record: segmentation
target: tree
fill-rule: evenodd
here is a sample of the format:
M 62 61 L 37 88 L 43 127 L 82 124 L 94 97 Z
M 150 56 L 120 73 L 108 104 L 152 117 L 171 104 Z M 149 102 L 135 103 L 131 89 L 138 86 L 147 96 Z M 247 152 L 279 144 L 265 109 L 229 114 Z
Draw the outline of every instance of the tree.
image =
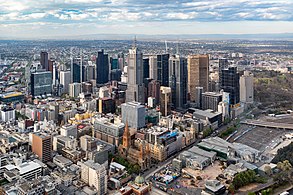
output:
M 264 170 L 267 176 L 268 174 L 268 176 L 272 175 L 272 171 L 271 167 L 267 165 L 267 166 L 264 167 Z
M 232 194 L 236 193 L 235 192 L 235 188 L 233 184 L 231 184 L 228 188 L 229 192 Z

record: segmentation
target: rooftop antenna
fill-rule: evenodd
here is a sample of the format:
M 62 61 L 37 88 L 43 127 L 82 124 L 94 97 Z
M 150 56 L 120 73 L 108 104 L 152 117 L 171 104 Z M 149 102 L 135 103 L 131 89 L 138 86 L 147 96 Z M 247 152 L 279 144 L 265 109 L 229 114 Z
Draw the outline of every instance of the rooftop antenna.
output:
M 136 48 L 137 44 L 137 39 L 135 34 L 133 45 L 134 48 Z
M 83 51 L 81 48 L 80 55 L 81 55 L 80 60 L 81 60 L 80 63 L 80 77 L 81 89 L 81 93 L 82 91 L 82 73 L 83 59 Z
M 165 49 L 166 55 L 168 52 L 167 40 L 165 40 Z
M 70 54 L 71 68 L 70 72 L 71 70 L 71 83 L 73 83 L 73 58 L 72 51 L 73 53 L 73 49 L 71 46 L 70 50 Z
M 177 54 L 179 55 L 179 40 L 177 40 L 176 53 Z

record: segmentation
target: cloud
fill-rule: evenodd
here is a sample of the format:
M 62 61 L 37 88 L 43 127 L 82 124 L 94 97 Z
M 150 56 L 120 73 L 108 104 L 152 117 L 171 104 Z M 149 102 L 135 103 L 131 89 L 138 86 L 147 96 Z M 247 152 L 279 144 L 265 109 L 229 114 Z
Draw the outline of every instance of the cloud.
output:
M 220 22 L 224 23 L 231 22 L 242 22 L 246 21 L 251 22 L 257 21 L 262 22 L 282 21 L 287 22 L 293 22 L 293 0 L 211 0 L 207 1 L 195 0 L 106 0 L 8 0 L 0 0 L 0 20 L 3 25 L 15 24 L 24 22 L 28 23 L 39 22 L 54 24 L 59 28 L 61 24 L 68 26 L 73 26 L 79 23 L 94 23 L 107 26 L 124 23 L 124 25 L 137 26 L 143 26 L 148 23 L 159 22 L 171 22 L 178 25 L 192 23 L 196 24 L 201 23 L 206 23 Z

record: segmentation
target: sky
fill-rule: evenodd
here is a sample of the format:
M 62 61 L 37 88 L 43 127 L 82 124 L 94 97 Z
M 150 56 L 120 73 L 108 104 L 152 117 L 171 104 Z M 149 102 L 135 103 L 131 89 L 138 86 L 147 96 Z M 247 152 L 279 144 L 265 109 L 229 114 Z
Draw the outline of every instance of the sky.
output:
M 97 34 L 144 34 L 148 35 L 167 34 L 250 34 L 273 33 L 293 33 L 293 0 L 211 0 L 207 1 L 191 0 L 0 0 L 0 37 L 16 37 L 20 38 L 39 37 L 55 37 Z

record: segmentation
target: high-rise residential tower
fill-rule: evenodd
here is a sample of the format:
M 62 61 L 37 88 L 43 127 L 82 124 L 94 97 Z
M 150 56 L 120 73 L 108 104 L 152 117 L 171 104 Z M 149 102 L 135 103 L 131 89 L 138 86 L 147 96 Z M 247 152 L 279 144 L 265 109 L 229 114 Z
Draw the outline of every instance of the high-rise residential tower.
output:
M 171 114 L 171 95 L 172 97 L 171 88 L 169 87 L 161 86 L 160 89 L 160 110 L 163 116 L 167 116 Z
M 207 55 L 192 55 L 188 56 L 188 91 L 190 95 L 190 101 L 195 102 L 196 100 L 196 87 L 203 87 L 203 91 L 208 91 L 209 81 L 209 56 Z
M 128 80 L 126 94 L 126 102 L 135 101 L 142 103 L 145 103 L 145 92 L 143 80 L 143 56 L 142 52 L 138 49 L 136 45 L 136 40 L 133 46 L 129 51 L 128 62 Z

